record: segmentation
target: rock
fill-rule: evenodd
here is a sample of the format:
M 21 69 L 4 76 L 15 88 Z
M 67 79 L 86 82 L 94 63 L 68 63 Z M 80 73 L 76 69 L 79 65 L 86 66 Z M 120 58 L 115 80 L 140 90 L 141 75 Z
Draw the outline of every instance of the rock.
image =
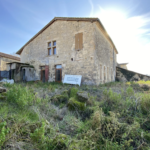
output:
M 132 81 L 140 81 L 140 78 L 138 74 L 136 74 L 129 80 Z
M 7 91 L 6 88 L 0 87 L 0 93 L 6 92 Z
M 124 73 L 122 73 L 119 71 L 117 71 L 116 74 L 116 81 L 125 82 L 127 82 L 128 81 L 123 74 Z
M 145 91 L 149 91 L 150 90 L 150 86 L 145 84 L 139 84 L 140 87 Z
M 78 101 L 83 102 L 87 102 L 89 98 L 88 93 L 84 91 L 80 91 L 76 93 L 78 94 L 77 95 Z
M 86 106 L 86 103 L 83 103 L 78 101 L 73 97 L 72 96 L 69 100 L 68 104 L 67 105 L 68 109 L 72 111 L 77 110 L 77 111 L 81 111 L 85 110 Z

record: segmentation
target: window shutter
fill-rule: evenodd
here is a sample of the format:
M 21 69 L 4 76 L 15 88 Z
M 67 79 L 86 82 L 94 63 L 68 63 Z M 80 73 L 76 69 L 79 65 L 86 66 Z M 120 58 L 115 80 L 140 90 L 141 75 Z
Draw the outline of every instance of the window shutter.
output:
M 43 78 L 43 74 L 41 69 L 41 81 Z
M 48 82 L 49 76 L 49 66 L 47 64 L 45 67 L 45 81 Z
M 79 33 L 78 36 L 79 34 L 79 49 L 81 50 L 83 47 L 83 33 Z
M 80 34 L 75 34 L 75 50 L 78 50 L 79 48 L 79 40 L 78 35 Z

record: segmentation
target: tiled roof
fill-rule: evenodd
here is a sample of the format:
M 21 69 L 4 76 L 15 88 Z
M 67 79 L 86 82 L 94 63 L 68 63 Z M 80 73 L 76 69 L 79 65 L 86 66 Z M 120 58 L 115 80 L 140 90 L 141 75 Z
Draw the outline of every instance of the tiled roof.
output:
M 7 54 L 0 52 L 0 57 L 3 57 L 15 60 L 20 61 L 20 58 L 12 55 Z

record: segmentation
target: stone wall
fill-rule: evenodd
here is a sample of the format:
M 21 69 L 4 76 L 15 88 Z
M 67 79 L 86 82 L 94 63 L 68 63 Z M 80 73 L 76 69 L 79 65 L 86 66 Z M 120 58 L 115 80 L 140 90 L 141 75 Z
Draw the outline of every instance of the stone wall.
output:
M 115 57 L 114 51 L 107 40 L 102 34 L 100 30 L 97 27 L 96 22 L 74 21 L 61 21 L 57 20 L 28 44 L 29 45 L 25 46 L 21 54 L 21 62 L 25 63 L 29 63 L 34 66 L 36 71 L 35 74 L 37 80 L 41 80 L 40 66 L 49 65 L 49 81 L 55 81 L 55 66 L 62 64 L 62 80 L 65 74 L 78 75 L 82 75 L 82 84 L 100 84 L 99 73 L 99 66 L 100 62 L 103 66 L 109 67 L 113 72 L 115 71 L 114 62 L 116 62 Z M 75 51 L 75 34 L 83 32 L 83 49 L 79 51 Z M 49 41 L 56 41 L 56 47 L 57 51 L 56 55 L 49 56 L 47 47 Z M 106 81 L 109 81 L 115 80 L 110 78 L 110 79 Z
M 129 81 L 135 81 L 144 80 L 145 81 L 150 80 L 150 76 L 148 76 L 138 73 L 131 71 L 118 67 L 116 67 L 116 81 L 126 82 Z
M 101 31 L 101 28 L 99 24 L 95 25 L 95 31 L 94 29 L 95 37 L 95 65 L 97 69 L 97 80 L 98 84 L 100 83 L 104 83 L 112 81 L 115 81 L 116 64 L 116 54 L 114 50 L 113 45 L 109 42 Z
M 7 63 L 16 61 L 17 63 L 18 61 L 11 59 L 3 57 L 0 57 L 0 70 L 2 71 L 6 71 L 7 70 L 8 71 L 9 70 L 7 64 Z

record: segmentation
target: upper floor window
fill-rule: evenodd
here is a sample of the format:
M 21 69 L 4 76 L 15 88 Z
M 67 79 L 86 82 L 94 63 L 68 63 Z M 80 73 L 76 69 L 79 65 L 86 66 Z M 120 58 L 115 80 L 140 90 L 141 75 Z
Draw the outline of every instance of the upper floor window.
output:
M 53 42 L 48 42 L 48 55 L 56 55 L 56 41 L 51 41 Z

